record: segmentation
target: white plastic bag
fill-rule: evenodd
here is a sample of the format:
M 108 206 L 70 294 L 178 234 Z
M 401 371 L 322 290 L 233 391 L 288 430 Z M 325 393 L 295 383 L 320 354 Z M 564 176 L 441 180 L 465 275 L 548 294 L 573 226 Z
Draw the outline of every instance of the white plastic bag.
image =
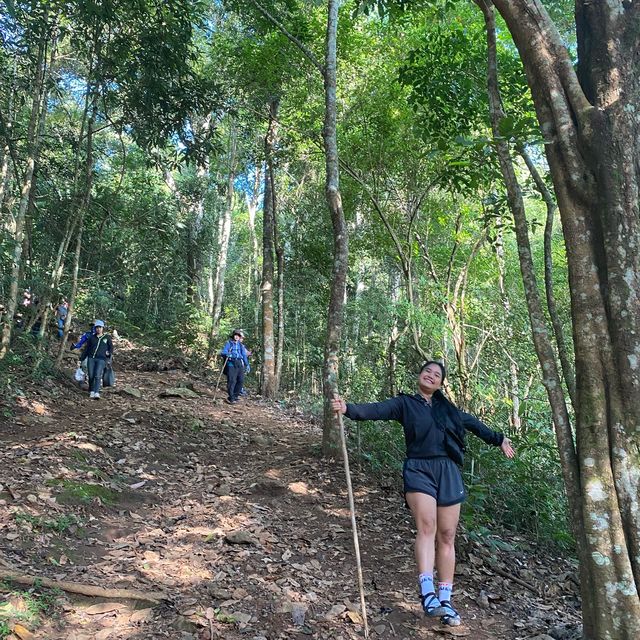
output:
M 79 367 L 75 370 L 74 375 L 74 380 L 77 382 L 83 382 L 85 377 L 84 370 L 80 367 Z

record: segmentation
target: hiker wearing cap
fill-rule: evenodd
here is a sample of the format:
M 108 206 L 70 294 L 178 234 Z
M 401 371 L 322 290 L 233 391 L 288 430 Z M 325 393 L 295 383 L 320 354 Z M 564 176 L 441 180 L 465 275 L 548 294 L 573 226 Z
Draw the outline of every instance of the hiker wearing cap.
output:
M 243 386 L 245 369 L 249 371 L 250 369 L 247 352 L 241 340 L 244 338 L 244 333 L 241 329 L 237 329 L 232 332 L 230 339 L 225 343 L 219 355 L 224 358 L 226 363 L 225 367 L 227 378 L 228 402 L 232 404 L 237 403 Z
M 93 399 L 100 399 L 100 388 L 105 368 L 108 364 L 110 366 L 113 356 L 113 347 L 111 337 L 104 332 L 105 324 L 101 319 L 94 322 L 94 334 L 87 338 L 81 357 L 81 361 L 87 358 L 87 368 L 89 380 L 89 397 Z
M 416 525 L 415 556 L 418 567 L 421 602 L 426 616 L 439 616 L 443 625 L 458 626 L 462 619 L 451 603 L 455 563 L 455 539 L 461 504 L 467 498 L 460 468 L 463 463 L 465 431 L 470 431 L 490 445 L 498 446 L 507 457 L 512 458 L 515 454 L 511 441 L 501 433 L 492 430 L 473 416 L 460 410 L 447 399 L 440 389 L 446 375 L 444 365 L 435 361 L 427 361 L 421 369 L 418 378 L 418 393 L 411 395 L 405 394 L 377 403 L 351 404 L 336 396 L 332 403 L 333 410 L 355 420 L 395 420 L 403 426 L 406 446 L 406 458 L 403 468 L 405 502 L 412 512 Z M 438 579 L 438 594 L 434 583 L 434 564 Z

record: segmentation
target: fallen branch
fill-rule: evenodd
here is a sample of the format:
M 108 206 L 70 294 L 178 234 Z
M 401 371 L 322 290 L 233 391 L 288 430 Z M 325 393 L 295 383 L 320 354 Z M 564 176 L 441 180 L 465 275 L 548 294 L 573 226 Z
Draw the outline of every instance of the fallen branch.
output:
M 538 596 L 540 596 L 540 590 L 534 586 L 518 578 L 511 573 L 498 568 L 494 565 L 490 565 L 490 569 L 489 570 L 507 579 L 512 581 L 529 590 Z
M 29 575 L 10 570 L 0 569 L 0 579 L 7 580 L 21 585 L 32 586 L 36 584 L 49 588 L 56 588 L 69 593 L 73 593 L 91 597 L 100 597 L 110 599 L 124 599 L 141 600 L 158 604 L 162 601 L 168 598 L 163 592 L 146 592 L 130 589 L 108 589 L 92 585 L 86 585 L 73 582 L 52 580 L 47 578 Z

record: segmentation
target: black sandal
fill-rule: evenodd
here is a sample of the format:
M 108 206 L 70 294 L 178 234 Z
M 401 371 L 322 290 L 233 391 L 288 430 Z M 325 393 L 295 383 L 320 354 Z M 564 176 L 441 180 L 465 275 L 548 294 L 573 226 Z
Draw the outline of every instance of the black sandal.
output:
M 431 617 L 442 616 L 446 615 L 446 611 L 438 599 L 434 592 L 429 592 L 429 593 L 421 595 L 422 607 L 425 615 Z
M 461 623 L 461 618 L 458 612 L 454 609 L 449 601 L 441 601 L 441 608 L 443 609 L 443 613 L 441 617 L 441 622 L 446 625 L 451 626 L 459 626 Z

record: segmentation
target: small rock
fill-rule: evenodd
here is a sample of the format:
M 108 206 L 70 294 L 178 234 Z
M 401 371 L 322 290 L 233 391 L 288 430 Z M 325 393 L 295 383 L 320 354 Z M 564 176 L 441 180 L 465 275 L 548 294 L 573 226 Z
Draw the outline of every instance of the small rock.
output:
M 222 484 L 212 490 L 215 495 L 222 496 L 227 496 L 231 495 L 231 489 L 230 485 L 226 484 Z
M 255 541 L 252 535 L 248 532 L 244 530 L 236 530 L 232 531 L 225 535 L 225 541 L 231 544 L 246 544 L 248 545 L 255 544 Z
M 200 398 L 199 394 L 198 394 L 187 388 L 181 387 L 177 388 L 171 388 L 164 391 L 159 394 L 159 397 L 176 397 L 186 399 L 195 399 Z
M 346 610 L 346 606 L 342 604 L 337 604 L 332 606 L 325 616 L 326 620 L 330 620 L 335 618 L 342 614 Z
M 387 628 L 384 624 L 382 624 L 375 627 L 374 626 L 374 630 L 378 635 L 382 635 L 386 632 Z
M 235 620 L 241 624 L 248 624 L 250 621 L 252 617 L 250 614 L 242 613 L 233 613 L 233 618 L 234 616 Z
M 124 394 L 140 399 L 142 398 L 142 393 L 139 389 L 131 387 L 125 387 L 121 389 L 121 393 Z
M 483 590 L 481 590 L 478 597 L 477 597 L 476 601 L 478 605 L 484 608 L 489 608 L 490 604 L 489 599 L 487 593 Z

